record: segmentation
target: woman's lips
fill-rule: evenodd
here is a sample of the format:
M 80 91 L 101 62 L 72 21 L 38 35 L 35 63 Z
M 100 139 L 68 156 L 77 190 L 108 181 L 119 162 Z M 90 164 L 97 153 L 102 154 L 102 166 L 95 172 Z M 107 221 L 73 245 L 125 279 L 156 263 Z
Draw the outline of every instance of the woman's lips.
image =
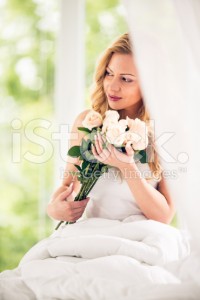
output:
M 123 98 L 113 95 L 108 95 L 108 99 L 111 101 L 118 101 Z

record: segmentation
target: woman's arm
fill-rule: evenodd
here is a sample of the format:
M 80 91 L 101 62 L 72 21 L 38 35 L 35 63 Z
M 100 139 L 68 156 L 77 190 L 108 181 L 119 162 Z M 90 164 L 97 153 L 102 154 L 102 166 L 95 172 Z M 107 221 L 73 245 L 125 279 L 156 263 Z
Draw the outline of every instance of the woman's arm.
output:
M 143 213 L 149 219 L 151 219 L 165 223 L 170 223 L 174 215 L 175 211 L 174 207 L 173 202 L 167 189 L 166 184 L 163 178 L 159 183 L 158 190 L 153 187 L 142 177 L 140 172 L 135 163 L 133 156 L 134 153 L 131 147 L 127 145 L 126 148 L 126 154 L 118 151 L 113 145 L 108 144 L 107 148 L 103 147 L 103 139 L 101 135 L 97 134 L 95 141 L 95 147 L 92 147 L 92 152 L 96 159 L 108 165 L 116 167 L 121 170 L 125 180 L 126 180 L 135 200 Z
M 70 221 L 75 221 L 80 218 L 88 202 L 88 198 L 85 200 L 77 202 L 72 202 L 74 198 L 80 189 L 80 185 L 76 177 L 69 172 L 78 172 L 74 164 L 80 165 L 80 161 L 76 158 L 74 158 L 67 156 L 67 162 L 61 186 L 55 191 L 50 202 L 47 207 L 47 214 L 52 218 L 57 220 Z M 85 110 L 85 111 L 78 115 L 76 119 L 72 128 L 70 137 L 69 146 L 71 147 L 76 145 L 80 145 L 81 140 L 85 134 L 82 132 L 78 131 L 77 127 L 82 127 L 82 122 L 89 110 Z M 73 186 L 72 189 L 68 186 L 73 182 Z M 65 200 L 68 199 L 68 201 Z
M 122 163 L 120 169 L 122 174 L 126 174 L 125 178 L 132 193 L 137 203 L 141 210 L 148 219 L 151 219 L 165 223 L 170 223 L 175 213 L 175 208 L 171 197 L 167 188 L 166 181 L 162 178 L 158 185 L 158 189 L 157 190 L 152 186 L 148 183 L 146 179 L 142 178 L 140 172 L 135 163 L 127 164 Z M 129 176 L 126 175 L 129 174 Z

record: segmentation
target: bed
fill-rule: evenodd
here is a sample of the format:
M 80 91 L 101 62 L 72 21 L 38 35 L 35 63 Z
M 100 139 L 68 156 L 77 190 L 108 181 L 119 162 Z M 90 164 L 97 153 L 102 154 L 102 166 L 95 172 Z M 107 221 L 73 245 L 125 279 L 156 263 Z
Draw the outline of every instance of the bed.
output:
M 4 271 L 0 275 L 0 299 L 13 300 L 18 299 L 22 300 L 43 299 L 51 300 L 58 299 L 88 299 L 129 300 L 136 299 L 200 299 L 200 280 L 198 276 L 200 269 L 200 263 L 198 257 L 198 253 L 192 250 L 190 238 L 186 232 L 153 220 L 144 220 L 132 222 L 124 222 L 99 218 L 89 218 L 70 225 L 63 225 L 49 237 L 41 241 L 27 252 L 16 269 Z

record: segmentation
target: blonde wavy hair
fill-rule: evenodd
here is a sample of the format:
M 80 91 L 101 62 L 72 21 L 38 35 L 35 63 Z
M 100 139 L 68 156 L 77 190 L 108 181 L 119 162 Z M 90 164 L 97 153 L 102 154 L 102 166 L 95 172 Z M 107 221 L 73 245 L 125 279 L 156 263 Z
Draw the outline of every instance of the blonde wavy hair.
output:
M 126 33 L 119 37 L 107 48 L 98 61 L 94 75 L 94 80 L 91 93 L 92 105 L 93 110 L 97 111 L 101 114 L 104 119 L 105 115 L 105 112 L 110 109 L 103 86 L 103 82 L 105 77 L 107 67 L 110 61 L 112 56 L 114 53 L 125 54 L 129 54 L 133 55 L 132 47 L 129 35 Z M 154 138 L 153 131 L 149 124 L 150 119 L 149 114 L 145 106 L 143 100 L 140 108 L 139 108 L 137 117 L 146 122 L 148 126 L 149 141 L 149 145 L 147 149 L 148 157 L 148 162 L 150 169 L 153 173 L 153 177 L 159 181 L 161 178 L 162 168 L 159 162 L 158 155 L 155 148 Z

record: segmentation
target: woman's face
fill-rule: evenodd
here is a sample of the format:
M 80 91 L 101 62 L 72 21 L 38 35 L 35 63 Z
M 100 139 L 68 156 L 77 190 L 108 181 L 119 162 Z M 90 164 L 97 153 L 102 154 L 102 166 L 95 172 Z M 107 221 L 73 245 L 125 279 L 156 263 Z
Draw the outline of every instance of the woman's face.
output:
M 136 68 L 134 64 L 132 55 L 128 54 L 124 54 L 114 53 L 112 56 L 107 68 L 106 67 L 106 72 L 105 77 L 103 83 L 104 91 L 106 95 L 108 102 L 110 108 L 116 110 L 122 110 L 128 115 L 136 115 L 137 111 L 140 107 L 142 102 L 141 98 L 142 98 L 137 78 Z

